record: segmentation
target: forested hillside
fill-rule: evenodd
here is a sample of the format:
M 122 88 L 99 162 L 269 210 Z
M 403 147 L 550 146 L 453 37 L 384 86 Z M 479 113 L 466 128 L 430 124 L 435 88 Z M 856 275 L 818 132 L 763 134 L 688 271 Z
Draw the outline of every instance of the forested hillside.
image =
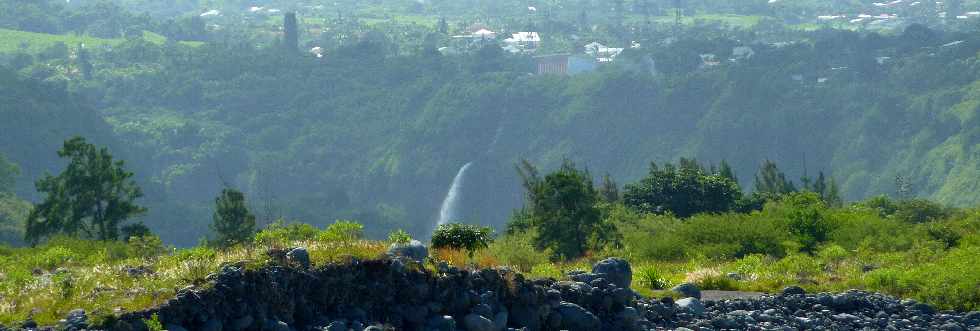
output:
M 692 157 L 715 164 L 727 160 L 747 190 L 762 160 L 773 160 L 793 179 L 824 172 L 835 180 L 847 200 L 900 192 L 962 206 L 975 204 L 980 194 L 977 108 L 980 104 L 977 53 L 980 41 L 975 33 L 937 30 L 919 25 L 884 33 L 826 29 L 811 32 L 780 27 L 732 28 L 704 22 L 678 29 L 631 29 L 624 35 L 543 18 L 530 18 L 558 34 L 569 31 L 598 38 L 623 38 L 641 46 L 625 50 L 617 62 L 580 75 L 536 75 L 533 57 L 510 54 L 495 46 L 453 55 L 440 54 L 434 47 L 452 38 L 434 26 L 397 23 L 330 23 L 354 28 L 321 57 L 283 48 L 277 37 L 241 35 L 250 29 L 210 31 L 206 38 L 191 38 L 169 29 L 165 18 L 148 18 L 140 24 L 124 23 L 138 16 L 121 7 L 83 3 L 57 7 L 68 15 L 51 15 L 52 29 L 6 24 L 2 27 L 57 33 L 70 30 L 98 36 L 86 24 L 70 27 L 57 18 L 102 10 L 118 12 L 110 21 L 144 33 L 106 33 L 109 42 L 96 45 L 48 43 L 42 48 L 22 47 L 3 55 L 0 153 L 21 167 L 16 190 L 22 199 L 38 200 L 32 183 L 45 172 L 58 170 L 57 145 L 74 134 L 111 147 L 117 157 L 126 160 L 146 193 L 147 223 L 170 243 L 193 244 L 205 231 L 211 200 L 226 186 L 244 190 L 262 225 L 280 218 L 324 225 L 336 219 L 356 219 L 369 224 L 375 237 L 397 227 L 425 235 L 434 225 L 449 186 L 463 165 L 472 163 L 462 182 L 460 219 L 499 226 L 521 202 L 520 180 L 513 168 L 522 158 L 551 169 L 566 159 L 578 160 L 596 176 L 608 173 L 619 183 L 631 183 L 645 174 L 650 163 Z M 598 26 L 616 26 L 607 22 L 615 13 L 590 20 Z M 302 44 L 316 44 L 328 40 L 302 36 Z M 188 39 L 208 39 L 206 43 L 177 43 Z M 626 15 L 640 15 L 634 7 Z

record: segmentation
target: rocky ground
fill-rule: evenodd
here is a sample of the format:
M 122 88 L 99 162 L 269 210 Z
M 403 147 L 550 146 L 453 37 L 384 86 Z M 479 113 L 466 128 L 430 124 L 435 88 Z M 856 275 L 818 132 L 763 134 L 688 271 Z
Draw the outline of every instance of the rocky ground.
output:
M 980 330 L 980 312 L 935 311 L 930 305 L 855 290 L 838 294 L 807 294 L 799 287 L 790 287 L 777 295 L 701 302 L 701 290 L 690 284 L 682 284 L 673 289 L 682 299 L 648 299 L 637 296 L 629 287 L 632 276 L 628 261 L 613 258 L 598 262 L 591 271 L 570 274 L 568 281 L 526 280 L 519 274 L 506 269 L 462 270 L 442 264 L 435 266 L 436 272 L 426 270 L 417 260 L 425 257 L 424 248 L 416 244 L 393 249 L 391 259 L 309 268 L 308 257 L 302 247 L 291 251 L 285 258 L 287 265 L 248 271 L 241 266 L 228 266 L 210 277 L 212 287 L 185 289 L 163 306 L 151 310 L 129 313 L 98 325 L 89 325 L 85 311 L 73 310 L 56 329 L 148 330 L 145 319 L 156 313 L 167 330 L 270 330 L 281 331 L 304 330 L 440 330 L 498 331 L 505 330 L 803 330 Z M 31 321 L 15 329 L 38 329 Z

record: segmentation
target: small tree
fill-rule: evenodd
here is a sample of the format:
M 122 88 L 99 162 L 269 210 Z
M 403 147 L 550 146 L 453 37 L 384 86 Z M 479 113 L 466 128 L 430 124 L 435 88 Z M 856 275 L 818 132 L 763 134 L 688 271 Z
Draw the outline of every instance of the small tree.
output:
M 610 237 L 611 227 L 603 223 L 597 204 L 599 195 L 594 187 L 589 172 L 577 169 L 570 161 L 565 161 L 559 169 L 543 177 L 539 176 L 536 168 L 527 161 L 523 161 L 518 170 L 523 180 L 523 185 L 527 191 L 527 201 L 523 216 L 513 219 L 521 223 L 508 225 L 508 231 L 523 229 L 536 229 L 535 245 L 541 249 L 550 249 L 557 254 L 566 258 L 575 258 L 584 255 L 589 248 L 594 248 Z
M 221 247 L 228 247 L 252 241 L 255 230 L 255 217 L 248 209 L 245 203 L 245 198 L 242 192 L 232 189 L 224 189 L 215 201 L 216 206 L 216 210 L 213 215 L 213 222 L 210 229 L 218 236 L 214 244 Z
M 828 220 L 824 214 L 826 205 L 817 193 L 810 192 L 789 194 L 783 201 L 790 209 L 787 222 L 787 226 L 789 231 L 800 245 L 802 250 L 806 252 L 812 252 L 816 250 L 817 246 L 827 240 L 830 234 L 833 230 L 833 224 Z
M 0 155 L 0 193 L 5 192 L 12 192 L 14 187 L 15 182 L 15 178 L 19 175 L 20 171 L 18 167 L 14 164 L 10 162 L 2 155 Z
M 135 204 L 135 200 L 142 196 L 142 192 L 132 179 L 133 173 L 124 170 L 124 161 L 114 161 L 111 155 L 106 148 L 99 148 L 86 142 L 84 138 L 74 137 L 64 143 L 63 148 L 57 152 L 60 157 L 70 159 L 67 168 L 57 176 L 47 176 L 36 183 L 38 191 L 48 195 L 34 209 L 27 218 L 25 239 L 34 245 L 43 238 L 60 233 L 76 236 L 80 234 L 86 237 L 101 240 L 114 240 L 118 238 L 118 230 L 120 223 L 131 217 L 144 213 L 146 209 Z
M 487 248 L 492 240 L 492 236 L 493 230 L 489 227 L 484 227 L 458 223 L 441 224 L 435 230 L 432 237 L 431 244 L 433 248 L 441 248 L 466 249 L 471 260 L 476 250 Z
M 774 162 L 769 160 L 765 160 L 760 168 L 759 172 L 755 178 L 755 192 L 766 193 L 776 196 L 791 193 L 796 191 L 795 186 L 791 180 L 786 179 L 785 174 L 780 171 Z
M 363 225 L 354 221 L 344 220 L 339 220 L 328 226 L 326 230 L 322 233 L 321 239 L 326 241 L 339 242 L 348 246 L 362 238 L 364 234 Z
M 718 213 L 730 211 L 737 207 L 736 203 L 741 197 L 741 192 L 737 183 L 726 175 L 710 173 L 693 159 L 681 159 L 678 168 L 669 163 L 662 168 L 652 163 L 649 175 L 637 183 L 627 185 L 624 196 L 624 201 L 626 205 L 641 211 L 651 213 L 659 213 L 670 212 L 679 217 L 687 217 L 699 213 Z

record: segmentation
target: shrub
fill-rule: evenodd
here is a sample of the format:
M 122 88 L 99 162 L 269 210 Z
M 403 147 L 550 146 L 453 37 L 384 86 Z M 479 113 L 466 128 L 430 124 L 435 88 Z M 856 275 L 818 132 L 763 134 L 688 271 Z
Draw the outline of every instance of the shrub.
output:
M 948 224 L 940 222 L 927 223 L 925 229 L 926 233 L 930 239 L 942 243 L 946 248 L 950 248 L 956 246 L 962 237 L 962 235 L 956 231 Z
M 285 225 L 283 220 L 278 220 L 255 234 L 255 241 L 261 245 L 278 247 L 282 246 L 286 246 L 295 241 L 311 240 L 316 238 L 321 231 L 317 228 L 311 225 L 303 223 L 293 223 Z
M 806 252 L 813 252 L 819 244 L 827 240 L 833 228 L 831 222 L 827 220 L 823 213 L 826 208 L 824 203 L 816 193 L 808 192 L 790 194 L 784 201 L 790 209 L 786 225 L 789 231 L 797 242 L 801 244 L 801 249 Z
M 705 274 L 694 282 L 701 290 L 717 290 L 728 291 L 737 290 L 738 288 L 736 281 L 721 273 L 713 273 L 709 274 Z
M 159 320 L 158 313 L 153 313 L 150 319 L 144 319 L 144 323 L 147 327 L 149 331 L 161 331 L 165 330 L 162 324 Z
M 165 252 L 166 249 L 161 239 L 156 236 L 148 235 L 146 236 L 130 236 L 127 245 L 130 250 L 132 255 L 144 258 L 157 256 Z
M 651 266 L 644 266 L 638 269 L 636 273 L 637 278 L 641 284 L 652 290 L 666 289 L 672 286 L 672 282 L 661 274 L 657 266 Z
M 328 228 L 319 235 L 318 239 L 330 242 L 338 242 L 346 244 L 350 244 L 361 239 L 363 236 L 363 225 L 353 221 L 343 220 L 339 220 L 327 227 Z
M 524 233 L 520 234 L 514 234 L 505 236 L 495 241 L 488 247 L 491 254 L 499 259 L 503 264 L 511 266 L 522 272 L 529 272 L 536 265 L 548 263 L 551 252 L 548 250 L 538 250 L 533 243 L 534 233 Z
M 910 200 L 902 201 L 898 203 L 894 216 L 895 218 L 906 222 L 915 223 L 922 223 L 944 219 L 952 215 L 952 210 L 938 203 L 922 199 L 912 199 Z
M 701 253 L 707 257 L 715 259 L 724 258 L 724 259 L 737 258 L 752 254 L 762 254 L 782 257 L 785 253 L 781 244 L 788 236 L 786 232 L 780 231 L 776 219 L 765 215 L 753 216 L 731 213 L 722 215 L 698 215 L 680 224 L 677 230 L 679 236 L 688 240 Z
M 485 227 L 456 223 L 439 225 L 433 234 L 431 242 L 433 248 L 447 248 L 465 250 L 472 256 L 477 249 L 487 248 L 492 239 L 492 234 L 493 230 L 489 227 Z
M 833 244 L 822 247 L 817 254 L 822 261 L 826 263 L 838 263 L 845 259 L 849 255 L 847 251 L 842 247 L 836 244 Z
M 127 225 L 120 228 L 120 232 L 122 233 L 121 240 L 128 240 L 134 237 L 141 237 L 148 236 L 152 234 L 150 230 L 146 225 L 141 222 Z
M 394 244 L 407 244 L 412 241 L 412 237 L 405 231 L 401 229 L 391 232 L 388 236 L 388 242 Z

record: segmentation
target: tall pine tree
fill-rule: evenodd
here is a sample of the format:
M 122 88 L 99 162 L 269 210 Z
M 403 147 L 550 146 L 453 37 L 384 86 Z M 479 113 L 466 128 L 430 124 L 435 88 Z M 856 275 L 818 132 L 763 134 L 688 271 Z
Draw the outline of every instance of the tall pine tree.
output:
M 124 170 L 124 161 L 114 161 L 107 148 L 99 148 L 86 142 L 84 138 L 76 137 L 65 142 L 63 148 L 58 151 L 58 156 L 71 159 L 66 169 L 57 176 L 47 176 L 36 183 L 38 191 L 47 194 L 44 200 L 31 211 L 27 220 L 25 238 L 28 242 L 35 244 L 44 238 L 59 233 L 101 240 L 114 240 L 118 238 L 119 225 L 127 219 L 144 213 L 146 209 L 135 204 L 135 199 L 142 197 L 142 192 L 132 179 L 133 173 Z
M 216 210 L 213 216 L 213 221 L 211 228 L 217 236 L 214 244 L 221 247 L 229 247 L 251 241 L 255 232 L 255 216 L 247 209 L 243 192 L 232 189 L 224 189 L 216 200 Z

